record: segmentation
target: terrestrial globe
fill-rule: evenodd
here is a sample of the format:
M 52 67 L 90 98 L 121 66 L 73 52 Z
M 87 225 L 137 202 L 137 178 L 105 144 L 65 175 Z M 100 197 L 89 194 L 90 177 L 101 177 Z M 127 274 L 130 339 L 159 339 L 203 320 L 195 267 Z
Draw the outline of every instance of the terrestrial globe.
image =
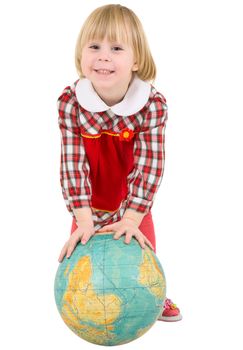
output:
M 89 342 L 100 345 L 111 346 L 124 344 L 132 341 L 146 333 L 154 324 L 162 310 L 166 292 L 166 279 L 160 262 L 151 248 L 147 246 L 143 249 L 134 237 L 129 244 L 124 243 L 124 235 L 119 239 L 113 239 L 114 232 L 95 234 L 84 246 L 79 242 L 69 259 L 65 257 L 58 267 L 55 278 L 54 289 L 55 301 L 59 312 L 64 322 L 76 335 Z

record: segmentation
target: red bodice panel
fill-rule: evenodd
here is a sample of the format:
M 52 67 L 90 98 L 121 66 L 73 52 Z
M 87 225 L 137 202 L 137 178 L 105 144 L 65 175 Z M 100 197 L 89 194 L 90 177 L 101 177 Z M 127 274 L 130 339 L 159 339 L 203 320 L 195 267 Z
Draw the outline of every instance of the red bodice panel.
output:
M 127 175 L 133 170 L 134 164 L 133 151 L 134 141 L 133 137 L 130 141 L 123 141 L 119 139 L 119 135 L 111 131 L 104 131 L 100 134 L 96 135 L 86 135 L 82 134 L 85 149 L 90 168 L 90 178 L 92 189 L 92 195 L 91 200 L 93 208 L 106 211 L 114 211 L 118 209 L 122 200 L 126 198 L 128 192 Z

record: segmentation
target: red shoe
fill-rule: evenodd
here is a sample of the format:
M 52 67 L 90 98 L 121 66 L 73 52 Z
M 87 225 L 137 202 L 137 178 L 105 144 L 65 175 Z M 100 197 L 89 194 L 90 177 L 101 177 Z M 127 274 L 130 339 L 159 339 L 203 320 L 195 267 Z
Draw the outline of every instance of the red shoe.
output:
M 164 302 L 164 306 L 163 310 L 161 314 L 158 318 L 159 321 L 163 321 L 170 322 L 180 321 L 182 318 L 182 316 L 179 309 L 171 300 L 166 298 Z

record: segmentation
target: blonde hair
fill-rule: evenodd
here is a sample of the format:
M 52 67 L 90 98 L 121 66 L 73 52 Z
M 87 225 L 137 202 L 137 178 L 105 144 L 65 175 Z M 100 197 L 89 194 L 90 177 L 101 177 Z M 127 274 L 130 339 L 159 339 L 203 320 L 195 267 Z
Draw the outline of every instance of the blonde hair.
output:
M 138 66 L 136 73 L 140 79 L 147 81 L 154 80 L 156 76 L 156 68 L 141 22 L 132 10 L 119 4 L 111 4 L 109 5 L 102 6 L 96 9 L 88 16 L 81 29 L 77 39 L 75 51 L 75 63 L 78 74 L 80 78 L 84 78 L 81 68 L 81 61 L 82 49 L 87 42 L 94 39 L 99 40 L 103 40 L 106 35 L 109 41 L 119 41 L 127 43 L 132 47 L 136 62 Z

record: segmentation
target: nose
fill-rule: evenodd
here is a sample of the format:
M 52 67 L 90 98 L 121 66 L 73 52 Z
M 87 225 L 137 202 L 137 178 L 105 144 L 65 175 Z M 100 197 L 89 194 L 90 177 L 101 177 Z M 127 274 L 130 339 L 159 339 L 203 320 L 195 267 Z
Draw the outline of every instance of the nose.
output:
M 97 59 L 100 61 L 105 61 L 110 62 L 111 60 L 112 59 L 106 58 L 104 59 L 102 58 Z
M 111 61 L 111 59 L 109 51 L 107 49 L 104 49 L 100 50 L 98 58 L 99 61 L 107 61 L 107 62 Z

